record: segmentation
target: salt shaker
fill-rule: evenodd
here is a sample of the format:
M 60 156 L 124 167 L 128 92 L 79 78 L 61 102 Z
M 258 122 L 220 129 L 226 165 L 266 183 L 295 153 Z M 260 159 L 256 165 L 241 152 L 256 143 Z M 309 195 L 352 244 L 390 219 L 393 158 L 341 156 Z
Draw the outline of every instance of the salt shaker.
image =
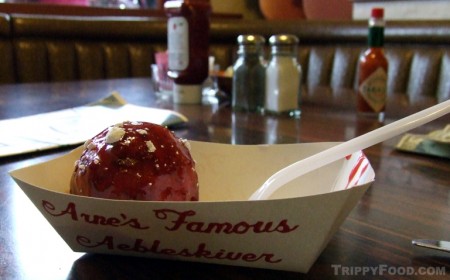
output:
M 264 36 L 256 35 L 241 35 L 237 37 L 238 47 L 238 58 L 233 66 L 232 102 L 232 106 L 233 110 L 244 111 L 260 111 L 264 108 L 265 80 L 265 67 L 263 63 L 263 49 L 265 42 Z
M 269 38 L 269 42 L 271 47 L 271 58 L 266 69 L 266 80 L 265 103 L 264 111 L 273 114 L 285 114 L 294 117 L 300 117 L 300 111 L 299 106 L 300 98 L 301 76 L 301 67 L 297 60 L 298 39 L 295 35 L 283 34 L 278 35 L 274 35 Z

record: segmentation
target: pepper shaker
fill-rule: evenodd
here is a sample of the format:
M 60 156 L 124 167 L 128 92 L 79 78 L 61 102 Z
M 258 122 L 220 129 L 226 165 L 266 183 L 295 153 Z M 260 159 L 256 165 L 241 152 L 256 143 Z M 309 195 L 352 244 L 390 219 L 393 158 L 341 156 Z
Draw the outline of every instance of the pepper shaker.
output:
M 256 35 L 241 35 L 237 37 L 238 47 L 238 58 L 233 66 L 232 102 L 232 106 L 233 110 L 242 111 L 249 111 L 253 112 L 262 110 L 264 106 L 265 82 L 265 68 L 263 60 L 263 49 L 265 42 L 264 36 Z
M 299 107 L 300 99 L 301 77 L 301 67 L 297 60 L 298 39 L 295 35 L 283 34 L 278 35 L 274 35 L 269 38 L 269 42 L 271 47 L 271 58 L 267 66 L 266 73 L 265 113 L 273 114 L 288 115 L 292 117 L 300 117 L 300 111 Z

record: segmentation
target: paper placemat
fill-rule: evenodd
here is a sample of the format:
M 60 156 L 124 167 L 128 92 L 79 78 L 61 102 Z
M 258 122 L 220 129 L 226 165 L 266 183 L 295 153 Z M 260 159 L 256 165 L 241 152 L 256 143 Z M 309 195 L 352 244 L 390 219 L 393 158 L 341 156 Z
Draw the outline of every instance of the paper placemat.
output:
M 108 126 L 127 120 L 144 121 L 170 126 L 186 123 L 189 120 L 182 114 L 169 110 L 145 107 L 129 104 L 122 98 L 118 92 L 114 92 L 105 98 L 93 103 L 82 106 L 46 113 L 0 121 L 0 157 L 15 155 L 72 145 L 80 144 L 91 138 Z
M 396 146 L 396 149 L 403 151 L 445 158 L 450 158 L 450 123 L 444 129 L 433 131 L 425 135 L 417 134 L 412 134 L 408 133 L 403 136 Z

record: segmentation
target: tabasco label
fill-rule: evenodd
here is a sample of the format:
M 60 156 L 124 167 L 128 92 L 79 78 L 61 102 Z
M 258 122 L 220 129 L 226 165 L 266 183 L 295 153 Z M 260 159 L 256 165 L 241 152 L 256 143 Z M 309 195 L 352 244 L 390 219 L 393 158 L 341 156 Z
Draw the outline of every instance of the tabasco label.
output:
M 360 84 L 359 89 L 360 96 L 364 99 L 369 107 L 375 112 L 380 112 L 384 109 L 386 101 L 387 76 L 386 71 L 381 67 L 380 67 L 364 80 L 362 84 Z

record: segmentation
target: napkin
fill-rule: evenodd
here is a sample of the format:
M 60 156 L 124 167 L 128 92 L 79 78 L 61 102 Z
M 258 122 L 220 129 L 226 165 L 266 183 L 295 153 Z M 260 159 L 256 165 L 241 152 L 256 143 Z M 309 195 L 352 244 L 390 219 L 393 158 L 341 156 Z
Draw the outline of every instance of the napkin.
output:
M 440 130 L 433 131 L 425 135 L 417 134 L 412 134 L 408 133 L 403 136 L 396 146 L 397 149 L 403 151 L 416 153 L 428 155 L 445 158 L 450 158 L 450 123 L 446 127 Z
M 56 148 L 64 146 L 80 144 L 91 138 L 104 129 L 109 126 L 127 120 L 146 121 L 168 126 L 178 125 L 189 121 L 185 116 L 174 111 L 154 108 L 145 107 L 129 104 L 122 98 L 118 92 L 113 92 L 112 94 L 102 99 L 84 106 L 77 107 L 46 113 L 11 119 L 8 119 L 0 121 L 0 130 L 2 137 L 0 137 L 0 157 L 8 156 Z

